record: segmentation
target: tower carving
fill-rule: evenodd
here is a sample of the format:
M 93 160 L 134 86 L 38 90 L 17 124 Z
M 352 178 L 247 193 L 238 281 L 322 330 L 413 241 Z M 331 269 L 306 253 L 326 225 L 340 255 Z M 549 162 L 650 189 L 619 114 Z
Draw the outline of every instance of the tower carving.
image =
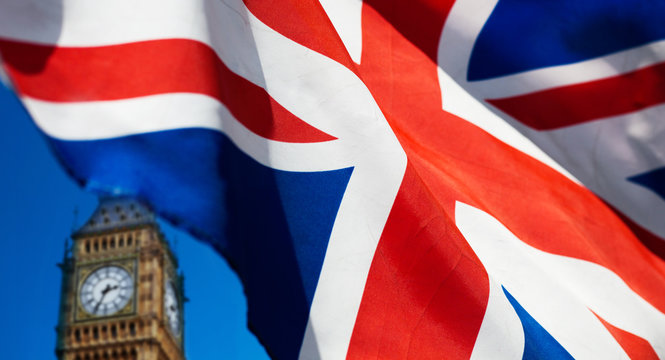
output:
M 183 337 L 183 276 L 179 274 L 177 261 L 160 231 L 154 215 L 146 206 L 133 199 L 125 198 L 109 198 L 100 200 L 100 204 L 85 225 L 73 233 L 71 248 L 61 265 L 63 276 L 56 356 L 62 360 L 184 360 Z

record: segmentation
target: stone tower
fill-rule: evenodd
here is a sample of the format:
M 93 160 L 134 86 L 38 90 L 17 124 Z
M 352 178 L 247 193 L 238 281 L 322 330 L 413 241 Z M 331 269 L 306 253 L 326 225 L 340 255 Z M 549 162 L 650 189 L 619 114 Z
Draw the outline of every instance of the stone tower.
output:
M 63 274 L 60 314 L 56 350 L 57 358 L 63 360 L 118 360 L 122 359 L 143 360 L 184 360 L 183 337 L 183 277 L 177 273 L 177 261 L 160 231 L 154 215 L 146 206 L 133 199 L 125 198 L 108 198 L 100 200 L 99 206 L 84 226 L 72 234 L 73 243 L 61 266 Z

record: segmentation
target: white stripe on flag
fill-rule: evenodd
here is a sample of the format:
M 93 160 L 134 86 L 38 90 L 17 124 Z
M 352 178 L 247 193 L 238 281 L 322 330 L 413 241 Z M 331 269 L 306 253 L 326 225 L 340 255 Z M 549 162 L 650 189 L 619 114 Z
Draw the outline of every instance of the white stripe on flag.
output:
M 500 284 L 489 275 L 489 294 L 487 307 L 483 319 L 471 356 L 470 360 L 487 360 L 491 359 L 500 360 L 519 360 L 523 359 L 525 340 L 522 324 L 514 309 L 508 300 Z
M 360 64 L 362 52 L 362 12 L 363 0 L 318 0 L 324 9 L 344 44 L 351 58 L 355 63 Z
M 665 41 L 660 41 L 592 59 L 571 64 L 547 67 L 481 81 L 467 81 L 468 64 L 476 40 L 499 0 L 459 0 L 454 3 L 440 38 L 438 52 L 438 63 L 440 67 L 475 97 L 488 99 L 509 97 L 547 89 L 602 79 L 647 67 L 665 61 Z
M 574 176 L 537 146 L 529 139 L 490 110 L 482 103 L 472 96 L 465 90 L 454 80 L 440 68 L 438 68 L 438 75 L 442 93 L 442 105 L 444 110 L 474 124 L 492 135 L 503 142 L 551 167 L 575 182 L 580 183 Z
M 256 135 L 235 119 L 225 106 L 215 99 L 203 95 L 175 93 L 121 100 L 73 103 L 55 103 L 26 98 L 22 98 L 38 126 L 49 136 L 63 140 L 98 140 L 151 132 L 187 128 L 202 128 L 220 131 L 226 134 L 236 146 L 262 164 L 276 169 L 288 171 L 323 171 L 353 166 L 355 160 L 351 157 L 343 158 L 345 145 L 340 139 L 321 143 L 290 143 L 271 140 Z
M 508 117 L 508 122 L 535 142 L 543 150 L 559 161 L 586 186 L 642 226 L 665 239 L 665 223 L 662 217 L 665 212 L 665 200 L 652 190 L 626 179 L 665 166 L 665 154 L 662 149 L 665 142 L 665 105 L 658 105 L 641 111 L 548 131 L 536 131 Z
M 625 282 L 609 269 L 591 262 L 541 251 L 524 243 L 496 219 L 484 211 L 457 201 L 455 209 L 455 220 L 458 227 L 493 279 L 502 284 L 532 317 L 546 330 L 576 359 L 628 359 L 627 354 L 596 316 L 596 314 L 614 326 L 641 337 L 649 342 L 660 357 L 665 359 L 665 316 L 631 289 Z

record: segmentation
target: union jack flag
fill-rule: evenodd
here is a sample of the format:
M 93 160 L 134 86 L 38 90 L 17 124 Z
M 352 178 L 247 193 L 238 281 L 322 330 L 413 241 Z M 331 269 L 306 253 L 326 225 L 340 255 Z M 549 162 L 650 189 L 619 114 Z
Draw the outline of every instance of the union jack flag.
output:
M 0 51 L 4 68 L 16 91 L 72 176 L 93 192 L 137 196 L 149 202 L 165 218 L 196 235 L 224 255 L 238 273 L 247 294 L 249 326 L 274 359 L 414 359 L 437 358 L 512 359 L 524 358 L 631 359 L 665 358 L 665 209 L 664 74 L 665 4 L 655 1 L 571 0 L 528 2 L 512 0 L 279 0 L 141 0 L 88 1 L 0 0 Z

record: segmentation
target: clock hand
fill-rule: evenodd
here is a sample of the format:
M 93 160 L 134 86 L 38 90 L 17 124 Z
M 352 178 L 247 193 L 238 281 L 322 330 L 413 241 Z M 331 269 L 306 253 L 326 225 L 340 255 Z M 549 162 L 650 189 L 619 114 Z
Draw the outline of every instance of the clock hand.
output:
M 109 292 L 113 290 L 118 288 L 118 285 L 116 285 L 112 287 L 111 286 L 110 284 L 107 284 L 106 288 L 103 290 L 102 291 L 102 295 L 104 295 Z
M 107 284 L 106 288 L 101 292 L 102 296 L 99 301 L 95 307 L 93 311 L 93 313 L 96 313 L 99 307 L 103 301 L 107 293 L 112 290 L 110 284 Z M 117 289 L 117 286 L 116 287 Z
M 96 305 L 93 311 L 93 313 L 96 313 L 104 298 L 105 294 L 102 294 L 102 296 L 100 300 Z

